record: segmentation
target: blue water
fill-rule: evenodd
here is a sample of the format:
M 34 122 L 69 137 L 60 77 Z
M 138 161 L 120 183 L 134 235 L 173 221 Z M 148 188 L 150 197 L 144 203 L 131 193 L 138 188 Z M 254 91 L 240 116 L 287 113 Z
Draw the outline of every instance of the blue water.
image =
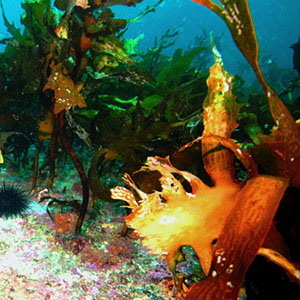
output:
M 150 47 L 154 46 L 154 40 L 156 36 L 161 36 L 169 28 L 181 28 L 175 45 L 169 49 L 165 50 L 166 54 L 172 54 L 176 48 L 181 47 L 185 49 L 192 46 L 195 40 L 195 37 L 201 35 L 203 29 L 208 32 L 213 31 L 215 35 L 223 34 L 221 41 L 221 49 L 226 69 L 235 74 L 239 72 L 239 66 L 245 62 L 233 43 L 230 34 L 223 21 L 216 15 L 204 7 L 190 0 L 165 0 L 163 4 L 156 8 L 156 12 L 146 15 L 141 22 L 135 23 L 131 23 L 125 37 L 135 38 L 143 32 L 145 37 L 140 44 L 142 50 L 146 51 Z M 275 62 L 283 68 L 292 68 L 292 59 L 293 51 L 289 48 L 292 44 L 297 42 L 300 35 L 300 0 L 253 0 L 249 2 L 260 47 L 261 57 L 269 57 L 269 63 Z M 159 0 L 146 0 L 134 7 L 116 6 L 111 8 L 115 11 L 117 18 L 130 19 L 134 17 L 147 6 L 155 4 Z M 22 10 L 20 4 L 21 0 L 2 0 L 6 14 L 9 20 L 20 26 L 19 21 Z M 0 32 L 1 36 L 7 34 L 2 18 L 0 18 Z

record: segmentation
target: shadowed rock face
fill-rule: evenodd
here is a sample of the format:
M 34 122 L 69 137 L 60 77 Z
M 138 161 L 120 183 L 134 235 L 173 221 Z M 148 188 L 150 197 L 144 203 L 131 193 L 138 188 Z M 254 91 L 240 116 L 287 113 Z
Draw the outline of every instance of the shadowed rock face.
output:
M 291 47 L 294 51 L 293 60 L 293 64 L 295 71 L 296 69 L 298 73 L 300 76 L 300 36 L 298 42 L 292 45 L 291 45 L 290 49 Z

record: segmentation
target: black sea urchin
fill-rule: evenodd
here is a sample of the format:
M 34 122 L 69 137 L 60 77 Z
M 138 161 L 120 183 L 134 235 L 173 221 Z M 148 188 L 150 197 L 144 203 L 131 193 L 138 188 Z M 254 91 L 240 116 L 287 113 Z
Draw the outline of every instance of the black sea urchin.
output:
M 14 185 L 8 185 L 4 182 L 0 188 L 0 217 L 4 216 L 5 218 L 15 217 L 19 215 L 21 215 L 26 212 L 26 211 L 29 207 L 30 203 L 30 199 L 27 196 L 22 188 L 18 186 Z

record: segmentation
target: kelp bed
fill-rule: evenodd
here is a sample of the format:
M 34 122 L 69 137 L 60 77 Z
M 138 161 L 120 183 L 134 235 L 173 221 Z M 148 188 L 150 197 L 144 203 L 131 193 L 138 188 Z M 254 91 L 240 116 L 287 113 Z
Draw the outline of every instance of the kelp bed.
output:
M 172 59 L 162 54 L 162 50 L 174 44 L 178 31 L 169 29 L 146 54 L 139 51 L 139 42 L 143 36 L 127 40 L 123 37 L 130 23 L 138 20 L 158 6 L 162 0 L 130 20 L 115 19 L 110 6 L 121 4 L 129 6 L 137 4 L 142 0 L 57 0 L 54 4 L 60 12 L 53 8 L 50 0 L 24 1 L 21 21 L 25 28 L 23 33 L 8 21 L 3 10 L 4 23 L 12 37 L 0 40 L 8 46 L 0 56 L 0 66 L 3 71 L 0 88 L 0 126 L 0 162 L 4 167 L 1 176 L 8 183 L 25 180 L 19 188 L 30 191 L 34 208 L 22 218 L 1 219 L 1 297 L 7 299 L 149 299 L 176 299 L 174 284 L 183 298 L 189 300 L 233 300 L 256 294 L 260 283 L 257 279 L 264 269 L 260 264 L 252 279 L 248 271 L 259 255 L 279 266 L 273 277 L 265 276 L 263 284 L 272 281 L 266 293 L 274 292 L 274 278 L 280 278 L 280 287 L 285 285 L 285 300 L 299 292 L 299 216 L 295 214 L 300 206 L 295 201 L 300 189 L 300 122 L 295 120 L 299 117 L 299 78 L 291 78 L 283 90 L 273 89 L 266 81 L 258 62 L 258 44 L 247 1 L 220 1 L 220 6 L 209 0 L 194 0 L 217 14 L 227 25 L 235 43 L 251 66 L 264 93 L 247 92 L 242 77 L 227 73 L 213 38 L 202 37 L 193 49 L 175 51 Z M 16 204 L 28 200 L 17 194 L 7 207 L 8 191 L 1 189 L 0 216 L 23 214 Z M 161 257 L 151 256 L 135 237 Z M 10 178 L 11 168 L 18 171 Z M 207 61 L 214 56 L 214 66 Z M 127 188 L 120 183 L 122 176 Z M 264 295 L 265 287 L 257 293 Z M 124 231 L 124 222 L 130 229 Z M 160 259 L 166 255 L 167 263 Z
M 57 233 L 55 225 L 46 213 L 44 205 L 37 204 L 37 199 L 33 199 L 32 211 L 22 217 L 8 219 L 0 218 L 0 272 L 1 276 L 0 293 L 0 299 L 69 299 L 82 299 L 86 300 L 99 299 L 161 299 L 179 299 L 173 293 L 170 274 L 163 260 L 150 254 L 141 245 L 139 241 L 120 237 L 119 233 L 123 225 L 122 217 L 108 207 L 103 209 L 103 213 L 91 222 L 85 234 L 85 247 L 80 253 L 75 254 L 68 249 L 68 241 Z

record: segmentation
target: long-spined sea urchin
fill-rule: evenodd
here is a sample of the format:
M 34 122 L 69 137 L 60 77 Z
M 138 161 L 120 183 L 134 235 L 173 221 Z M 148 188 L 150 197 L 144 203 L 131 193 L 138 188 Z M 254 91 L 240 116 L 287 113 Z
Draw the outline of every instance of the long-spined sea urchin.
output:
M 4 216 L 5 217 L 7 218 L 14 217 L 21 215 L 26 212 L 26 211 L 29 207 L 31 201 L 29 197 L 26 195 L 24 191 L 20 186 L 12 184 L 13 185 L 7 185 L 4 181 L 3 183 L 0 187 L 0 217 Z

